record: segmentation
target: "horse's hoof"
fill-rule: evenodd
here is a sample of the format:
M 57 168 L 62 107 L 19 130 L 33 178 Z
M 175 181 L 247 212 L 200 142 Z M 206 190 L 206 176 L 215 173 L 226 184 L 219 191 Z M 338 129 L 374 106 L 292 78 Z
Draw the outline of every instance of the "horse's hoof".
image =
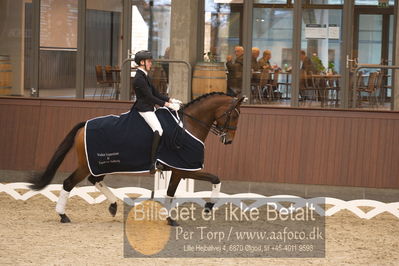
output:
M 176 221 L 169 217 L 167 217 L 168 225 L 173 226 L 179 226 L 179 225 Z
M 214 205 L 215 205 L 215 203 L 209 202 L 208 201 L 205 205 L 204 210 L 205 214 L 206 213 L 212 212 L 210 211 L 212 210 Z
M 108 209 L 110 213 L 113 217 L 115 217 L 117 210 L 117 204 L 116 202 L 111 204 L 110 203 L 109 209 Z
M 63 223 L 70 223 L 71 221 L 67 215 L 65 214 L 60 214 L 61 219 L 60 222 Z

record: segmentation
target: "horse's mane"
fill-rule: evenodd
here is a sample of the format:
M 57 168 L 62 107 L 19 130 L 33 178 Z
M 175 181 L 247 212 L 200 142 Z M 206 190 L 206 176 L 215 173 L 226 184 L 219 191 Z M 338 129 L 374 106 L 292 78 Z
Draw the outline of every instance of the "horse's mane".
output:
M 198 97 L 194 99 L 188 103 L 183 106 L 183 110 L 184 109 L 192 105 L 197 102 L 201 101 L 201 100 L 210 96 L 217 95 L 224 95 L 229 96 L 223 92 L 211 92 L 206 94 L 205 94 Z

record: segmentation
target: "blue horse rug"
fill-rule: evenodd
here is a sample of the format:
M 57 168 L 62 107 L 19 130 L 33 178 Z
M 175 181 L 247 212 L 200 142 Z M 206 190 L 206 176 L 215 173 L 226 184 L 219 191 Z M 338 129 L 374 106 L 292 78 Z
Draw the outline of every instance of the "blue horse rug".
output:
M 89 168 L 92 175 L 96 176 L 114 173 L 133 173 L 148 172 L 150 167 L 150 156 L 153 136 L 153 132 L 144 120 L 134 108 L 130 112 L 124 113 L 119 116 L 113 115 L 95 118 L 87 121 L 85 127 L 85 147 Z M 155 112 L 163 128 L 163 133 L 157 155 L 157 161 L 158 161 L 170 167 L 190 171 L 196 171 L 203 168 L 204 156 L 204 143 L 195 137 L 189 132 L 183 128 L 177 114 L 173 114 L 166 108 L 160 108 Z

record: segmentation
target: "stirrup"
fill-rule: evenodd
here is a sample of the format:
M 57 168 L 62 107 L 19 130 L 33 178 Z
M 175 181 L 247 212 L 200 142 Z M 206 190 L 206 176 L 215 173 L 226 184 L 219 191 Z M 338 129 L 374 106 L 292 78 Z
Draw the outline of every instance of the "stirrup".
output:
M 149 170 L 150 172 L 150 174 L 155 174 L 157 170 L 155 163 L 153 165 L 152 163 Z
M 157 171 L 162 172 L 164 169 L 164 165 L 157 161 L 154 165 L 150 165 L 152 166 L 154 166 L 150 168 L 150 174 L 155 174 Z
M 156 161 L 153 168 L 152 166 L 150 169 L 150 174 L 152 174 L 152 175 L 156 173 L 156 172 L 160 172 L 164 171 L 165 168 L 163 164 L 157 161 Z
M 157 161 L 155 164 L 155 166 L 156 170 L 161 171 L 165 170 L 164 169 L 164 165 L 161 163 Z

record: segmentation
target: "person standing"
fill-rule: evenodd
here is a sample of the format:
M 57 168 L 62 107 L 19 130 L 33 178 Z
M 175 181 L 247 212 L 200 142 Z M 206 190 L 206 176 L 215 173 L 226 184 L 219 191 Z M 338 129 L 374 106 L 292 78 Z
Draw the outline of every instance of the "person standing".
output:
M 241 93 L 242 82 L 243 62 L 244 48 L 241 46 L 236 46 L 234 49 L 235 55 L 235 59 L 233 62 L 233 58 L 231 55 L 227 56 L 226 61 L 226 65 L 228 72 L 228 90 L 227 94 L 231 96 L 236 96 Z

